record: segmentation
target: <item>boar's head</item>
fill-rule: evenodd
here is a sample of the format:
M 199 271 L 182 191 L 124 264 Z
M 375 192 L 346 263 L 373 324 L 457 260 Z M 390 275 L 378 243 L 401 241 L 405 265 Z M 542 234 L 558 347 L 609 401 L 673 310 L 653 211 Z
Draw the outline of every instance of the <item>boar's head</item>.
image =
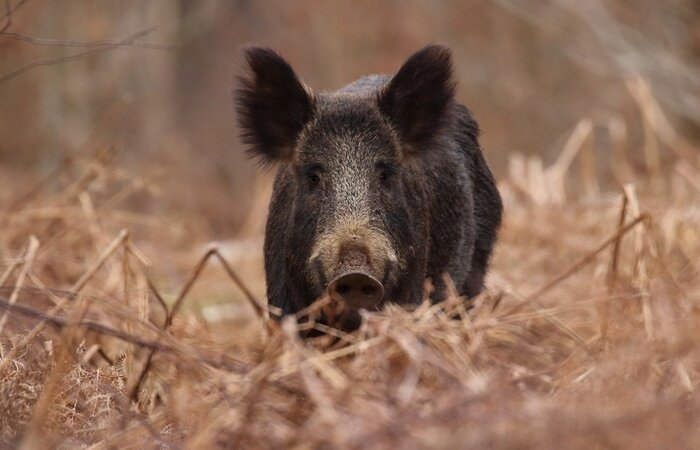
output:
M 275 257 L 285 258 L 294 274 L 289 274 L 305 283 L 312 301 L 326 291 L 354 307 L 373 309 L 380 306 L 384 300 L 406 301 L 402 283 L 425 272 L 429 206 L 424 187 L 427 178 L 440 175 L 425 173 L 421 161 L 437 152 L 441 131 L 449 126 L 449 109 L 454 91 L 449 50 L 438 46 L 429 46 L 411 56 L 394 76 L 371 76 L 337 92 L 315 94 L 300 81 L 288 63 L 271 49 L 249 48 L 245 54 L 250 72 L 239 79 L 236 99 L 240 126 L 250 153 L 264 165 L 275 164 L 286 181 L 288 203 L 279 207 L 288 209 L 284 254 Z M 270 214 L 282 214 L 271 209 Z

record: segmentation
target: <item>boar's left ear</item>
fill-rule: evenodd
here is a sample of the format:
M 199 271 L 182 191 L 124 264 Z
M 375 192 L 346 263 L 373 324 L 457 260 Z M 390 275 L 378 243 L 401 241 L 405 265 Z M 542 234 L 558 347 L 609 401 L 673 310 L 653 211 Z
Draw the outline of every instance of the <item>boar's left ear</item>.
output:
M 234 93 L 242 139 L 250 145 L 249 153 L 260 160 L 264 165 L 288 158 L 301 130 L 313 114 L 314 106 L 312 98 L 297 77 L 290 65 L 274 51 L 266 48 L 254 47 L 244 50 L 250 74 L 238 77 L 239 87 Z
M 447 110 L 454 96 L 455 84 L 452 78 L 452 67 L 450 50 L 445 47 L 437 45 L 432 45 L 419 50 L 408 59 L 379 95 L 378 101 L 381 112 L 388 117 L 397 130 L 402 141 L 415 150 L 429 144 L 432 139 L 446 125 L 448 117 Z

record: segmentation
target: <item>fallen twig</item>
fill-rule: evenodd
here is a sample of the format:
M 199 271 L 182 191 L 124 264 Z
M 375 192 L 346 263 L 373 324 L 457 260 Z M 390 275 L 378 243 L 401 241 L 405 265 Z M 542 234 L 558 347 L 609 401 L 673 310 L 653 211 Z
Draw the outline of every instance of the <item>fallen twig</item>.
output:
M 156 350 L 178 355 L 182 355 L 183 351 L 179 350 L 176 346 L 166 344 L 157 340 L 153 340 L 145 339 L 112 327 L 90 320 L 82 320 L 74 322 L 42 312 L 33 308 L 20 304 L 12 304 L 6 299 L 0 297 L 0 308 L 6 311 L 23 315 L 27 317 L 38 319 L 43 323 L 62 329 L 68 327 L 77 327 L 92 331 L 119 339 L 125 342 L 149 349 Z M 237 371 L 243 371 L 247 369 L 247 365 L 244 363 L 225 356 L 225 361 L 222 362 L 216 359 L 207 357 L 200 355 L 192 356 L 196 359 L 215 368 L 222 368 Z M 0 374 L 4 368 L 4 362 L 12 359 L 12 355 L 8 354 L 5 358 L 0 366 Z

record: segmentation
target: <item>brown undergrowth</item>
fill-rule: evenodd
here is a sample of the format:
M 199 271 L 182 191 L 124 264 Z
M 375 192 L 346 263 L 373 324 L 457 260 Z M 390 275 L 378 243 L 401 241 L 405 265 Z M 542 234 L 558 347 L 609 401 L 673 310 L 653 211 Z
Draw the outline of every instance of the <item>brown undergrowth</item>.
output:
M 105 152 L 87 161 L 69 161 L 36 185 L 9 199 L 0 222 L 0 443 L 27 448 L 214 448 L 219 447 L 368 448 L 700 448 L 700 274 L 700 161 L 681 153 L 670 166 L 638 182 L 601 192 L 593 169 L 581 178 L 570 174 L 591 125 L 584 120 L 575 130 L 559 161 L 547 168 L 537 159 L 512 158 L 510 176 L 500 183 L 507 211 L 486 293 L 474 300 L 470 311 L 454 296 L 440 306 L 426 303 L 411 311 L 392 306 L 381 312 L 367 313 L 361 330 L 349 334 L 311 323 L 322 335 L 303 341 L 296 320 L 288 319 L 276 326 L 266 321 L 259 253 L 246 259 L 229 246 L 177 251 L 178 234 L 161 219 L 120 210 L 118 204 L 127 195 L 143 195 L 149 184 L 120 173 Z M 581 180 L 585 188 L 573 188 L 573 178 Z

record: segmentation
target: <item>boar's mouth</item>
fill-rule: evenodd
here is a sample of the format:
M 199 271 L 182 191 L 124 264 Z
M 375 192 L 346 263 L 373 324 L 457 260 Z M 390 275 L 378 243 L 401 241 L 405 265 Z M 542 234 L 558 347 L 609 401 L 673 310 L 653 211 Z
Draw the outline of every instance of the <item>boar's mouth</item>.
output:
M 335 278 L 328 284 L 327 291 L 328 295 L 335 300 L 344 302 L 348 306 L 354 309 L 361 309 L 374 310 L 378 309 L 383 298 L 384 294 L 384 287 L 381 282 L 366 272 L 357 270 L 343 273 Z

